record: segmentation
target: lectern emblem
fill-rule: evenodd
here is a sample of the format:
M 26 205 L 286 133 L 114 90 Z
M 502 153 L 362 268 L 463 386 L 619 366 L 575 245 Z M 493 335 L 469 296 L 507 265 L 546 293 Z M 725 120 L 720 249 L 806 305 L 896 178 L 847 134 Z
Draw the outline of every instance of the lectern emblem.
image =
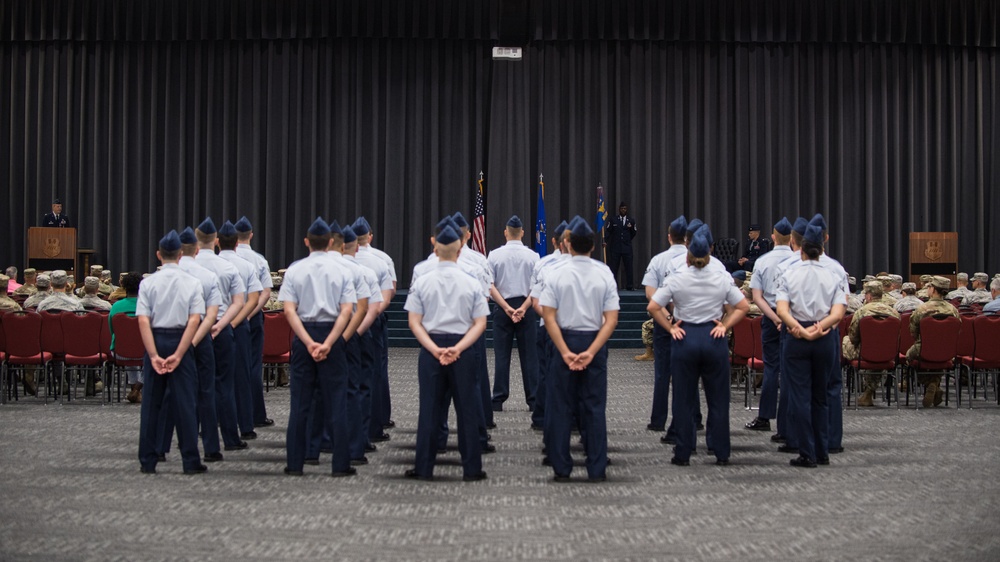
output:
M 943 256 L 943 251 L 938 241 L 927 241 L 924 256 L 933 261 L 939 260 Z
M 57 256 L 61 253 L 60 242 L 58 238 L 47 238 L 46 243 L 43 250 L 43 254 L 50 258 L 53 258 Z

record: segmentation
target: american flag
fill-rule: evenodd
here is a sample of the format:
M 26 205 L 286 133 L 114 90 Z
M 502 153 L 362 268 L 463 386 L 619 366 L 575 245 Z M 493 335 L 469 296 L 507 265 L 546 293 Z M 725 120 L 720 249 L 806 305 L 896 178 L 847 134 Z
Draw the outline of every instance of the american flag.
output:
M 473 226 L 472 249 L 486 256 L 485 229 L 485 217 L 483 201 L 483 174 L 481 171 L 478 183 L 478 189 L 476 193 Z

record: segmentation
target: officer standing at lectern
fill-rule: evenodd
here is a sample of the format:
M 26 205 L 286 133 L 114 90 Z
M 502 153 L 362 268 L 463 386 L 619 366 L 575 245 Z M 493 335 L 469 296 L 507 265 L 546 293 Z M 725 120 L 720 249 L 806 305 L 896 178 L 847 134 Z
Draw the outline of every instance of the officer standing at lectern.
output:
M 63 213 L 63 207 L 61 199 L 55 198 L 52 203 L 52 211 L 44 215 L 42 219 L 41 226 L 46 227 L 53 227 L 68 228 L 72 226 L 69 217 Z

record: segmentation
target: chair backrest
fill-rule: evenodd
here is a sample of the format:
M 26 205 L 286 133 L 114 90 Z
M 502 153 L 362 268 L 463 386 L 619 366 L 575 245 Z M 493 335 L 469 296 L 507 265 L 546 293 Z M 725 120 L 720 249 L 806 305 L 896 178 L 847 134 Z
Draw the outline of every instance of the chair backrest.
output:
M 0 311 L 0 354 L 6 352 L 5 332 L 4 331 L 3 318 L 5 311 Z
M 9 312 L 3 316 L 3 319 L 6 353 L 11 356 L 26 357 L 40 355 L 42 350 L 41 341 L 42 318 L 38 313 L 29 311 L 18 311 L 16 312 Z
M 43 351 L 58 355 L 64 354 L 64 341 L 62 329 L 62 319 L 63 311 L 43 311 L 39 313 L 42 322 L 41 331 L 41 343 Z
M 994 363 L 1000 363 L 1000 315 L 985 315 L 977 317 L 972 323 L 975 341 L 975 355 L 977 362 Z
M 859 325 L 861 343 L 860 356 L 861 360 L 874 363 L 881 363 L 895 361 L 898 351 L 898 340 L 900 332 L 900 319 L 890 316 L 883 317 L 869 316 L 861 319 Z
M 717 240 L 716 239 L 713 250 L 713 255 L 721 261 L 736 261 L 738 257 L 738 252 L 739 244 L 735 238 L 721 238 Z
M 928 316 L 920 320 L 921 350 L 920 357 L 922 361 L 940 363 L 951 361 L 955 358 L 958 346 L 958 339 L 961 326 L 961 320 L 953 316 L 947 316 L 943 318 L 936 318 Z
M 845 313 L 841 320 L 837 325 L 839 336 L 841 339 L 846 335 L 848 331 L 853 318 L 853 313 Z
M 140 334 L 138 318 L 125 314 L 116 314 L 112 319 L 115 337 L 115 356 L 132 359 L 144 358 L 145 348 Z
M 83 312 L 68 312 L 61 315 L 65 354 L 76 356 L 93 356 L 101 353 L 101 338 L 103 317 L 95 312 Z
M 900 319 L 899 344 L 898 349 L 900 354 L 905 354 L 909 349 L 915 343 L 915 339 L 909 329 L 910 321 L 912 313 L 909 312 L 901 314 Z
M 754 349 L 754 344 L 752 330 L 752 320 L 747 317 L 743 317 L 737 324 L 733 326 L 733 336 L 734 340 L 733 355 L 734 362 L 740 362 L 744 363 L 749 359 L 753 357 Z
M 957 346 L 956 355 L 960 357 L 972 356 L 975 350 L 975 345 L 973 321 L 976 316 L 970 316 L 962 315 L 961 319 L 962 321 L 959 330 L 959 334 L 957 342 Z
M 105 357 L 105 359 L 110 359 L 112 354 L 111 350 L 112 334 L 110 325 L 107 314 L 97 313 L 101 320 L 101 333 L 100 337 L 101 343 L 101 350 Z
M 762 341 L 762 327 L 761 329 L 762 316 L 752 317 L 750 321 L 751 333 L 753 344 L 753 358 L 759 359 L 763 360 Z
M 269 312 L 264 314 L 264 333 L 263 356 L 273 356 L 282 355 L 290 351 L 292 331 L 284 312 Z

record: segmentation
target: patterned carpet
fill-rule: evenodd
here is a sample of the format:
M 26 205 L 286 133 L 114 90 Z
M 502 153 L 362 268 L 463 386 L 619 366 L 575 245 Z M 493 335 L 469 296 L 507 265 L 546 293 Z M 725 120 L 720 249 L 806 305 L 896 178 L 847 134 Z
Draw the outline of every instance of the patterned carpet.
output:
M 327 454 L 300 479 L 283 475 L 288 388 L 273 390 L 267 396 L 268 412 L 279 424 L 263 429 L 247 451 L 229 452 L 203 476 L 183 476 L 176 449 L 152 476 L 140 474 L 137 458 L 138 406 L 83 403 L 44 406 L 31 400 L 0 407 L 0 560 L 501 560 L 720 560 L 849 559 L 894 560 L 1000 560 L 999 409 L 995 402 L 976 401 L 975 409 L 896 410 L 883 407 L 845 412 L 845 453 L 833 456 L 830 466 L 813 470 L 793 469 L 764 434 L 740 429 L 749 418 L 739 392 L 732 396 L 733 465 L 718 468 L 704 452 L 704 434 L 699 434 L 699 454 L 686 469 L 669 465 L 671 451 L 647 425 L 653 364 L 632 361 L 635 350 L 611 350 L 608 417 L 611 465 L 606 484 L 586 484 L 580 448 L 575 446 L 575 483 L 554 484 L 550 468 L 541 466 L 540 435 L 532 431 L 515 366 L 512 375 L 512 398 L 492 434 L 498 452 L 483 459 L 488 481 L 463 484 L 454 434 L 448 452 L 439 462 L 436 482 L 413 482 L 401 476 L 412 464 L 416 422 L 416 349 L 392 349 L 390 365 L 396 427 L 356 478 L 330 479 Z

